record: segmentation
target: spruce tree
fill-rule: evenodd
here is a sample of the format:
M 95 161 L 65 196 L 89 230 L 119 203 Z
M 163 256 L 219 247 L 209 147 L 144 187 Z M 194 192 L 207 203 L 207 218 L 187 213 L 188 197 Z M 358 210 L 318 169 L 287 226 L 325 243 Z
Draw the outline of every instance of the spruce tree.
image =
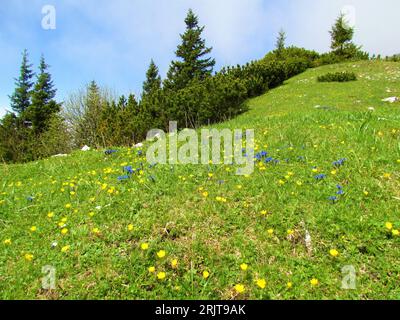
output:
M 146 97 L 150 95 L 161 88 L 161 78 L 159 74 L 159 70 L 153 60 L 151 60 L 149 67 L 146 74 L 146 79 L 144 83 L 143 84 L 143 92 L 142 97 Z
M 52 80 L 51 75 L 48 71 L 49 66 L 47 65 L 43 56 L 42 55 L 40 62 L 39 68 L 39 72 L 36 83 L 32 92 L 32 102 L 31 106 L 27 109 L 27 113 L 28 117 L 32 122 L 34 128 L 36 132 L 41 132 L 45 131 L 49 120 L 54 114 L 59 112 L 61 106 L 54 99 L 56 94 L 56 90 Z
M 31 64 L 29 64 L 28 58 L 28 54 L 27 50 L 24 50 L 22 56 L 22 63 L 20 69 L 20 74 L 19 78 L 16 78 L 15 81 L 16 88 L 13 94 L 9 97 L 11 102 L 11 106 L 14 112 L 18 114 L 24 113 L 26 109 L 30 106 L 31 91 L 33 84 L 32 79 L 34 75 Z
M 344 55 L 343 54 L 347 46 L 351 45 L 352 40 L 354 35 L 354 28 L 350 27 L 347 22 L 344 14 L 342 12 L 335 22 L 330 32 L 332 40 L 331 45 L 331 49 L 340 55 Z
M 284 50 L 285 50 L 286 44 L 285 46 L 286 38 L 286 34 L 284 30 L 282 29 L 281 29 L 278 35 L 277 41 L 276 44 L 276 52 L 278 57 L 281 57 Z
M 210 57 L 206 58 L 206 57 L 213 49 L 206 47 L 205 40 L 201 37 L 204 27 L 200 27 L 199 24 L 198 18 L 191 9 L 190 9 L 185 20 L 186 25 L 186 29 L 185 33 L 181 35 L 182 42 L 178 47 L 176 53 L 178 60 L 172 62 L 168 73 L 166 82 L 165 84 L 167 88 L 178 90 L 187 86 L 192 80 L 197 79 L 202 80 L 212 74 L 213 68 L 215 65 L 215 60 Z

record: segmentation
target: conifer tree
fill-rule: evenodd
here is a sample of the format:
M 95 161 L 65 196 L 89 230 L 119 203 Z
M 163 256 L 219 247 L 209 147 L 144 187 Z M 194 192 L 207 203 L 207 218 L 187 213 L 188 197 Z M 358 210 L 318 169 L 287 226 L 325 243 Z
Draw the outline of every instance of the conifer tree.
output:
M 286 44 L 285 46 L 286 38 L 286 34 L 284 30 L 282 29 L 281 29 L 278 35 L 276 46 L 276 52 L 278 57 L 281 57 L 283 52 L 285 50 Z
M 159 74 L 159 70 L 153 60 L 151 60 L 149 67 L 146 74 L 146 79 L 144 83 L 143 84 L 143 92 L 142 97 L 146 97 L 150 95 L 161 88 L 161 78 Z
M 40 62 L 39 69 L 39 73 L 37 76 L 37 81 L 32 92 L 32 101 L 31 105 L 27 110 L 28 117 L 32 122 L 34 128 L 36 132 L 42 132 L 46 129 L 49 119 L 51 119 L 53 115 L 59 112 L 61 107 L 54 99 L 56 94 L 56 90 L 52 80 L 51 75 L 48 71 L 49 66 L 47 65 L 43 56 L 42 55 Z
M 178 90 L 187 86 L 192 80 L 197 79 L 202 80 L 212 74 L 213 68 L 215 65 L 215 60 L 210 57 L 206 58 L 206 57 L 213 49 L 206 47 L 205 40 L 201 37 L 204 27 L 200 27 L 199 24 L 198 18 L 191 9 L 190 9 L 185 20 L 186 25 L 186 29 L 185 33 L 181 35 L 182 42 L 178 47 L 176 53 L 178 60 L 172 62 L 170 67 L 165 84 L 167 88 Z
M 332 40 L 331 43 L 331 49 L 338 53 L 339 55 L 343 55 L 346 48 L 346 46 L 350 45 L 354 35 L 354 28 L 350 27 L 347 22 L 344 14 L 341 13 L 335 22 L 330 32 Z
M 32 70 L 32 66 L 28 60 L 28 54 L 27 50 L 24 50 L 22 56 L 22 63 L 20 69 L 20 77 L 15 79 L 15 83 L 16 87 L 14 93 L 9 97 L 11 102 L 11 109 L 18 114 L 22 114 L 30 106 L 31 92 L 33 84 L 32 79 L 34 75 Z

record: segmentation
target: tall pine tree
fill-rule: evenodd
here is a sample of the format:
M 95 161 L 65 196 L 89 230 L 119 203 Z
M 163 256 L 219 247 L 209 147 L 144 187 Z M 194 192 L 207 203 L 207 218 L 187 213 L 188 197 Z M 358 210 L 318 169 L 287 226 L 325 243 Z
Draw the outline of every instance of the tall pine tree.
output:
M 23 56 L 20 70 L 20 74 L 19 78 L 16 78 L 15 81 L 16 88 L 13 94 L 9 97 L 11 102 L 11 106 L 14 112 L 18 114 L 23 114 L 30 105 L 31 93 L 33 84 L 32 79 L 34 75 L 32 70 L 32 66 L 28 60 L 28 54 L 27 50 L 24 50 L 22 56 Z
M 143 84 L 143 95 L 142 93 L 143 98 L 150 96 L 152 94 L 156 91 L 160 89 L 161 89 L 161 78 L 159 74 L 159 70 L 153 60 L 151 60 L 149 67 L 146 74 L 146 79 L 144 83 Z
M 189 84 L 192 80 L 197 79 L 202 80 L 211 74 L 215 65 L 215 60 L 210 57 L 206 58 L 206 57 L 213 49 L 206 47 L 205 40 L 201 37 L 204 27 L 200 27 L 199 24 L 198 18 L 191 9 L 190 9 L 185 20 L 186 25 L 186 29 L 185 33 L 181 35 L 182 43 L 177 47 L 176 56 L 180 59 L 172 62 L 167 77 L 165 84 L 166 88 L 178 90 L 183 88 Z
M 52 80 L 51 75 L 48 71 L 49 65 L 47 65 L 43 56 L 42 55 L 40 62 L 39 68 L 39 72 L 36 83 L 32 92 L 32 102 L 31 106 L 27 109 L 27 113 L 29 118 L 32 122 L 34 128 L 36 132 L 42 132 L 46 130 L 48 123 L 52 116 L 60 111 L 61 106 L 54 99 L 56 94 L 56 90 Z

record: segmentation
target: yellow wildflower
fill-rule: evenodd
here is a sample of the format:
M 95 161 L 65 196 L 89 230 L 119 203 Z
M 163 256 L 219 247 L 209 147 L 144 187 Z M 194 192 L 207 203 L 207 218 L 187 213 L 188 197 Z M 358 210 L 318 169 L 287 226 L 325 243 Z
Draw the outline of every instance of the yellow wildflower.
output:
M 70 247 L 71 246 L 67 245 L 63 247 L 62 246 L 61 251 L 63 253 L 67 253 L 70 249 Z
M 154 273 L 156 269 L 155 268 L 154 266 L 148 268 L 149 273 Z
M 384 178 L 389 180 L 391 178 L 391 174 L 389 173 L 385 173 L 383 176 Z
M 319 280 L 314 278 L 311 280 L 310 279 L 310 284 L 313 286 L 317 286 L 319 284 Z
M 387 222 L 385 225 L 385 226 L 390 232 L 393 228 L 393 224 L 391 222 Z
M 157 274 L 157 278 L 160 280 L 164 280 L 166 277 L 166 273 L 164 272 L 160 272 Z
M 178 260 L 177 259 L 173 259 L 172 261 L 171 259 L 171 267 L 175 269 L 176 268 L 178 264 Z
M 259 279 L 255 281 L 257 282 L 256 283 L 259 288 L 264 289 L 265 289 L 266 285 L 266 280 L 264 279 Z
M 331 256 L 336 258 L 339 254 L 339 252 L 335 249 L 331 249 L 329 252 Z
M 236 284 L 238 285 L 235 285 L 234 289 L 235 289 L 237 293 L 241 294 L 245 292 L 245 286 L 241 284 Z
M 31 254 L 28 253 L 24 255 L 25 260 L 29 261 L 29 262 L 33 260 L 34 256 Z

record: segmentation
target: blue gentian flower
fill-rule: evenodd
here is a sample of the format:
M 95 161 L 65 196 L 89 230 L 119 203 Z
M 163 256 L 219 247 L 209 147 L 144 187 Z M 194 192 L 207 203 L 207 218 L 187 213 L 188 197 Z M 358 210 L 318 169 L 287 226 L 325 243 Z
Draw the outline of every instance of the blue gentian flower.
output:
M 327 199 L 331 201 L 334 203 L 338 201 L 338 198 L 336 196 L 332 196 Z
M 345 193 L 342 186 L 338 184 L 337 186 L 338 192 L 337 190 L 337 195 L 343 195 Z
M 119 181 L 123 181 L 129 179 L 129 176 L 127 175 L 123 176 L 120 176 L 117 178 Z
M 117 153 L 119 151 L 117 150 L 113 150 L 109 149 L 111 150 L 106 150 L 105 153 L 106 155 L 110 155 L 114 153 Z
M 128 173 L 129 174 L 133 174 L 134 172 L 133 168 L 131 167 L 133 166 L 127 166 L 123 168 L 123 171 Z
M 344 163 L 348 160 L 345 158 L 343 158 L 339 160 L 332 163 L 334 167 L 340 167 L 344 165 Z

